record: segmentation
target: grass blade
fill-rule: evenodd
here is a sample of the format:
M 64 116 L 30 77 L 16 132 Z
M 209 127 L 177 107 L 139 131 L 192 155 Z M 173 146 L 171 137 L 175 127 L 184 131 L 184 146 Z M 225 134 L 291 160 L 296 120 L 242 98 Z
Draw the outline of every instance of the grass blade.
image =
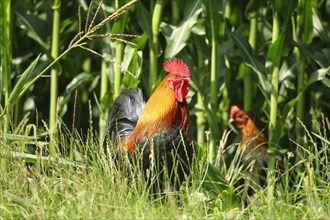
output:
M 10 105 L 14 105 L 18 101 L 20 94 L 23 90 L 29 77 L 30 76 L 39 60 L 40 56 L 39 54 L 36 58 L 23 73 L 20 77 L 20 78 L 14 87 L 11 93 L 10 94 L 8 102 Z

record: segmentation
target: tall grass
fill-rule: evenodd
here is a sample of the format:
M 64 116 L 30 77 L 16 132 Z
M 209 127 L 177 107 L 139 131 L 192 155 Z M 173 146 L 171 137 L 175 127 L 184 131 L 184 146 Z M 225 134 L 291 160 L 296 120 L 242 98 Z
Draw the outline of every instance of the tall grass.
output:
M 122 160 L 114 161 L 100 149 L 98 137 L 91 135 L 83 137 L 76 131 L 69 131 L 64 124 L 59 124 L 59 138 L 55 140 L 54 146 L 57 153 L 62 150 L 57 146 L 65 146 L 69 145 L 73 147 L 62 153 L 61 158 L 42 156 L 42 150 L 38 150 L 37 156 L 30 156 L 26 154 L 8 153 L 1 148 L 1 162 L 5 162 L 8 168 L 0 174 L 0 179 L 2 183 L 2 193 L 0 197 L 1 205 L 1 218 L 80 218 L 102 218 L 106 217 L 117 218 L 161 218 L 192 217 L 207 216 L 208 205 L 205 196 L 197 194 L 191 197 L 199 186 L 199 181 L 192 179 L 189 187 L 185 183 L 179 192 L 168 191 L 155 199 L 149 195 L 147 186 L 142 177 L 142 171 L 137 162 L 128 166 L 125 154 Z M 13 142 L 9 144 L 2 145 L 4 149 L 19 146 L 24 142 Z M 114 154 L 115 148 L 110 148 L 110 155 Z M 195 176 L 200 175 L 196 165 Z M 34 144 L 39 145 L 43 143 L 37 140 Z M 92 124 L 89 129 L 93 130 Z
M 245 178 L 244 172 L 237 172 L 240 158 L 238 152 L 228 167 L 222 155 L 235 146 L 227 144 L 230 133 L 226 133 L 221 140 L 223 151 L 219 152 L 218 163 L 221 171 L 216 171 L 211 167 L 207 168 L 204 159 L 200 158 L 196 160 L 188 183 L 184 184 L 179 191 L 167 191 L 156 199 L 148 194 L 148 188 L 142 177 L 142 172 L 138 163 L 127 166 L 125 156 L 118 163 L 106 156 L 99 146 L 99 141 L 97 136 L 84 137 L 76 131 L 73 133 L 63 123 L 58 127 L 60 134 L 54 145 L 57 152 L 62 151 L 57 147 L 69 145 L 74 147 L 62 153 L 61 157 L 42 157 L 42 150 L 38 150 L 37 156 L 4 151 L 13 147 L 19 147 L 25 141 L 13 141 L 9 144 L 2 144 L 0 161 L 6 164 L 6 168 L 0 175 L 2 193 L 0 197 L 1 207 L 0 217 L 8 219 L 17 218 L 101 218 L 110 217 L 114 218 L 245 218 L 249 217 L 262 218 L 268 215 L 267 203 L 263 198 L 262 190 L 252 199 L 242 192 L 240 188 L 236 188 L 234 192 L 238 193 L 238 198 L 230 196 L 233 191 L 229 190 L 225 185 L 233 186 L 241 178 Z M 330 213 L 328 183 L 329 168 L 327 164 L 330 151 L 328 137 L 323 135 L 330 130 L 328 118 L 323 117 L 323 122 L 313 119 L 313 124 L 319 132 L 311 133 L 307 130 L 303 133 L 308 140 L 310 146 L 297 145 L 298 149 L 297 154 L 301 160 L 294 166 L 307 167 L 297 172 L 294 168 L 288 167 L 283 171 L 287 174 L 297 176 L 292 180 L 288 180 L 282 176 L 278 177 L 282 184 L 276 185 L 277 198 L 274 202 L 273 216 L 277 218 L 299 219 L 304 218 L 328 218 Z M 289 182 L 285 181 L 293 181 L 293 188 L 289 189 L 281 188 Z M 32 143 L 40 146 L 44 143 L 40 140 L 36 140 Z M 317 144 L 324 147 L 320 149 L 309 147 Z M 248 187 L 255 186 L 252 181 Z M 225 180 L 218 174 L 224 174 Z M 243 205 L 248 200 L 249 205 Z M 112 147 L 110 155 L 114 153 Z

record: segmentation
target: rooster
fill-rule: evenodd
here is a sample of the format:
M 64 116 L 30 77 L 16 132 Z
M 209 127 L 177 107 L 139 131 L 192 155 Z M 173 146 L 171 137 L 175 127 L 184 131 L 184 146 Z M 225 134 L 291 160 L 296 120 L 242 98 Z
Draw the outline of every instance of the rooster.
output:
M 189 86 L 188 81 L 190 77 L 190 71 L 186 64 L 181 60 L 174 58 L 163 63 L 164 70 L 168 73 L 146 103 L 143 100 L 141 89 L 130 89 L 123 92 L 115 101 L 107 122 L 107 127 L 105 136 L 107 140 L 105 146 L 108 149 L 109 142 L 114 144 L 117 150 L 121 149 L 129 153 L 138 152 L 142 155 L 144 173 L 146 176 L 151 173 L 154 165 L 158 176 L 164 176 L 165 168 L 170 176 L 171 182 L 175 182 L 177 186 L 189 175 L 189 169 L 192 161 L 193 147 L 189 121 L 189 112 L 188 105 L 185 98 L 189 90 Z
M 265 169 L 267 166 L 267 147 L 268 143 L 266 126 L 258 119 L 252 115 L 252 113 L 245 112 L 235 105 L 231 107 L 230 113 L 231 119 L 235 122 L 236 126 L 242 130 L 242 136 L 240 146 L 241 157 L 242 159 L 243 170 L 247 170 L 251 175 L 250 176 L 259 181 L 260 185 L 264 185 L 266 180 L 266 173 Z M 249 194 L 251 194 L 251 189 L 249 189 Z

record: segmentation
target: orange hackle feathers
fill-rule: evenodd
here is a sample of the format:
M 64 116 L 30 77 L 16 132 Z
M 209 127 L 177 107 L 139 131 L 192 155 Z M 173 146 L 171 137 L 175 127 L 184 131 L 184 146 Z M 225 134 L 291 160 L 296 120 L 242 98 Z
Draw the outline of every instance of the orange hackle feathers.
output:
M 189 124 L 189 112 L 187 103 L 184 98 L 188 94 L 189 86 L 187 80 L 190 76 L 190 71 L 183 61 L 174 58 L 165 62 L 163 66 L 165 70 L 169 73 L 162 81 L 147 102 L 135 127 L 131 134 L 122 142 L 122 146 L 126 147 L 128 151 L 133 152 L 134 146 L 137 142 L 152 138 L 153 135 L 164 130 L 165 129 L 170 130 L 172 126 L 175 126 L 188 132 Z
M 253 117 L 251 113 L 248 113 L 242 110 L 237 106 L 233 105 L 230 110 L 230 114 L 232 119 L 234 119 L 236 126 L 242 130 L 242 134 L 241 145 L 246 145 L 246 150 L 251 149 L 251 150 L 255 150 L 258 152 L 266 149 L 267 147 L 267 137 L 264 130 L 265 130 L 264 126 L 260 125 L 262 124 L 257 118 Z

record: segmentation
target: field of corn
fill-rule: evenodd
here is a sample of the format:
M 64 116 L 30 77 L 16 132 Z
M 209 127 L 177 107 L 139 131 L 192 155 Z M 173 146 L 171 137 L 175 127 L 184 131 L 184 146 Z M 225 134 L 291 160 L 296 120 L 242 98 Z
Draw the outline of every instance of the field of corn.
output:
M 330 0 L 111 0 L 0 0 L 0 92 L 0 219 L 173 219 L 247 219 L 251 218 L 306 219 L 330 219 L 330 10 Z M 161 198 L 151 198 L 141 178 L 128 180 L 124 170 L 118 169 L 115 164 L 104 155 L 102 148 L 102 140 L 108 113 L 115 99 L 127 88 L 142 88 L 145 97 L 149 97 L 165 75 L 162 62 L 173 57 L 184 59 L 191 72 L 190 90 L 186 99 L 189 105 L 191 125 L 197 153 L 189 180 L 177 191 L 169 191 Z M 229 120 L 230 107 L 234 104 L 254 113 L 269 126 L 269 161 L 267 186 L 257 190 L 253 197 L 235 188 L 235 183 L 244 175 L 239 172 L 236 150 L 240 141 L 240 132 Z M 285 156 L 285 172 L 281 175 L 276 175 L 275 156 L 270 152 L 279 152 Z

